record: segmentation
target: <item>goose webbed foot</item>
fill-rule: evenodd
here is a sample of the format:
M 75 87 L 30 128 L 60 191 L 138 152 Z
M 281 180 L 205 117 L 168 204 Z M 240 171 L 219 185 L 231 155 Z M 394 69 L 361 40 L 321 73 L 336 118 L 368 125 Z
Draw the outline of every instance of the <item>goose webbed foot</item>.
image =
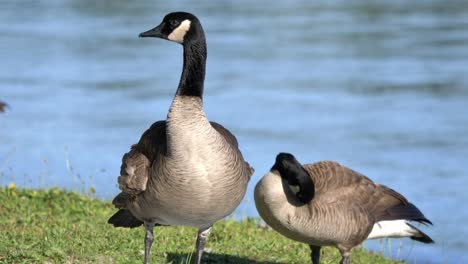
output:
M 202 229 L 204 228 L 199 229 L 197 237 L 196 248 L 196 263 L 199 264 L 201 263 L 201 258 L 204 251 L 205 246 L 206 242 L 206 239 L 210 233 L 212 228 L 212 226 L 208 226 L 210 227 Z
M 311 258 L 312 264 L 319 264 L 320 260 L 320 253 L 321 247 L 319 246 L 309 245 L 311 250 Z

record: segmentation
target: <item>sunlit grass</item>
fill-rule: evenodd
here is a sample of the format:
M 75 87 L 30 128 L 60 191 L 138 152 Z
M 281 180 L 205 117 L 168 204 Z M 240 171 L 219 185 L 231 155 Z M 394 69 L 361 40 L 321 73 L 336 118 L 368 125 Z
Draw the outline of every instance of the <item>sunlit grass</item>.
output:
M 56 189 L 41 190 L 19 189 L 12 185 L 0 188 L 0 263 L 143 263 L 144 231 L 142 227 L 133 229 L 115 228 L 107 224 L 107 220 L 116 210 L 110 203 L 73 192 Z M 221 221 L 216 224 L 207 242 L 207 252 L 203 260 L 213 263 L 310 263 L 308 246 L 287 239 L 272 231 L 258 228 L 258 219 L 250 219 L 239 222 L 233 220 Z M 151 263 L 188 263 L 192 258 L 196 235 L 196 229 L 187 227 L 161 227 L 155 229 L 155 241 L 151 254 Z M 396 263 L 381 256 L 369 253 L 358 247 L 352 254 L 352 263 Z M 322 252 L 322 263 L 338 263 L 340 259 L 338 250 L 326 247 Z

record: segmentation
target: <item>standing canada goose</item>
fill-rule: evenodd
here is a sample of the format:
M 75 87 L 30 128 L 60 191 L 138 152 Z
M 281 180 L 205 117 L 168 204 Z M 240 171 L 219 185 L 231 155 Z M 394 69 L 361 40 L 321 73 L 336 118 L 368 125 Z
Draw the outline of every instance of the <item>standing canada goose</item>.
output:
M 425 243 L 434 243 L 430 237 L 412 225 L 407 221 L 414 221 L 427 224 L 432 224 L 420 211 L 403 196 L 390 188 L 375 183 L 363 175 L 332 161 L 323 161 L 302 166 L 290 153 L 281 153 L 276 157 L 276 161 L 271 170 L 256 184 L 254 196 L 256 206 L 260 215 L 268 225 L 281 234 L 293 240 L 309 244 L 311 251 L 311 259 L 313 264 L 319 264 L 321 246 L 333 246 L 338 248 L 342 256 L 341 263 L 346 264 L 350 263 L 351 250 L 365 240 L 370 239 L 388 237 L 407 237 Z
M 169 40 L 182 44 L 184 53 L 183 69 L 179 85 L 165 121 L 157 121 L 142 135 L 140 141 L 123 157 L 120 175 L 118 182 L 122 192 L 114 198 L 113 203 L 120 210 L 107 221 L 117 227 L 135 227 L 144 224 L 146 229 L 145 244 L 145 263 L 148 263 L 150 251 L 153 240 L 153 226 L 158 225 L 191 226 L 199 228 L 196 246 L 196 262 L 200 263 L 206 240 L 214 223 L 232 213 L 244 196 L 248 182 L 254 170 L 244 160 L 235 137 L 224 127 L 214 122 L 209 122 L 203 110 L 202 100 L 207 52 L 204 32 L 198 18 L 189 13 L 177 12 L 166 15 L 160 25 L 139 35 L 141 37 L 154 37 Z

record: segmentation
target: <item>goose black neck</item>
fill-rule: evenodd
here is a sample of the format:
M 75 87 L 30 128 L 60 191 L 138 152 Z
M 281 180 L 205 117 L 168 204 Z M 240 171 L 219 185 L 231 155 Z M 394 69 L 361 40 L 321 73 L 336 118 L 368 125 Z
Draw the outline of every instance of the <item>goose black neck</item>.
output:
M 274 165 L 271 170 L 278 170 L 282 178 L 287 181 L 290 186 L 299 186 L 299 191 L 296 195 L 298 199 L 302 202 L 306 204 L 310 202 L 314 198 L 315 194 L 315 186 L 313 181 L 310 175 L 300 163 L 296 160 L 294 156 L 288 153 L 280 153 L 277 157 Z
M 200 28 L 196 34 L 196 39 L 190 39 L 183 43 L 184 53 L 184 58 L 183 69 L 178 89 L 176 95 L 185 96 L 194 96 L 202 98 L 203 94 L 205 74 L 206 60 L 207 57 L 206 42 L 203 31 Z

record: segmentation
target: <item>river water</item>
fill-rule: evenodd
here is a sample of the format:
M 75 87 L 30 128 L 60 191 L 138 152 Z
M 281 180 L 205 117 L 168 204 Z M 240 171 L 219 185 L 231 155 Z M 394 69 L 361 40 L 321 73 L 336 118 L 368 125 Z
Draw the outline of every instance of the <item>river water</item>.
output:
M 192 12 L 201 19 L 208 41 L 208 60 L 204 102 L 207 117 L 228 127 L 237 137 L 245 157 L 256 169 L 245 200 L 235 213 L 237 217 L 258 216 L 253 201 L 253 188 L 262 175 L 269 170 L 278 151 L 293 152 L 304 164 L 326 159 L 337 161 L 399 191 L 420 208 L 435 225 L 431 228 L 422 227 L 437 243 L 433 245 L 422 245 L 406 239 L 390 243 L 366 243 L 367 247 L 412 263 L 468 263 L 468 226 L 468 211 L 463 201 L 467 201 L 468 137 L 468 1 L 462 1 L 252 1 L 197 1 L 189 4 L 182 1 L 58 1 L 21 1 L 5 0 L 0 11 L 0 100 L 9 104 L 6 114 L 0 114 L 0 184 L 5 185 L 13 182 L 22 187 L 39 187 L 58 186 L 86 191 L 93 186 L 98 197 L 109 199 L 118 192 L 116 181 L 122 156 L 152 122 L 165 118 L 179 80 L 182 62 L 182 47 L 167 41 L 137 38 L 138 33 L 156 26 L 167 12 L 182 10 Z

